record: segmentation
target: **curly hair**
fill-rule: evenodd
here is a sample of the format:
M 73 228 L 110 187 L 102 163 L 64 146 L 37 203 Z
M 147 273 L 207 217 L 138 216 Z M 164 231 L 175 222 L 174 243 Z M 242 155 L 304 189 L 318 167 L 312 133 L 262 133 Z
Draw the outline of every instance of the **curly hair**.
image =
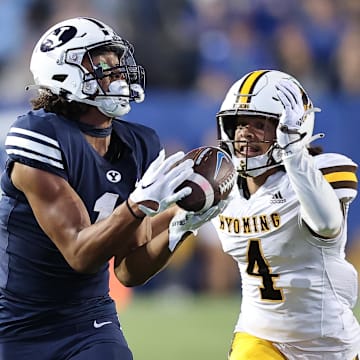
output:
M 89 105 L 81 103 L 74 101 L 69 102 L 65 97 L 61 95 L 57 95 L 53 94 L 50 90 L 41 89 L 38 96 L 30 101 L 32 105 L 33 110 L 43 109 L 47 112 L 51 112 L 56 114 L 61 115 L 69 119 L 75 120 L 79 119 L 80 116 L 85 114 L 89 109 Z

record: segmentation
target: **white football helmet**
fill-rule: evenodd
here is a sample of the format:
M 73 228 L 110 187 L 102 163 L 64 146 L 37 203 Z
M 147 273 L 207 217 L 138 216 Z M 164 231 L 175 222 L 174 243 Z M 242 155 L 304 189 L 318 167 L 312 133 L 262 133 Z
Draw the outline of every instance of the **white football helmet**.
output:
M 313 109 L 313 104 L 303 88 L 297 80 L 288 74 L 274 70 L 257 70 L 247 74 L 233 84 L 227 93 L 219 111 L 216 116 L 217 124 L 218 138 L 221 147 L 227 150 L 231 155 L 240 175 L 254 177 L 260 175 L 270 168 L 282 165 L 280 154 L 280 150 L 276 143 L 276 139 L 264 141 L 272 144 L 266 154 L 253 157 L 238 158 L 234 152 L 234 136 L 238 118 L 243 115 L 250 116 L 262 116 L 267 119 L 279 120 L 284 108 L 277 95 L 277 91 L 275 85 L 282 79 L 290 79 L 300 88 L 305 110 Z M 306 112 L 304 121 L 301 129 L 301 133 L 306 133 L 303 142 L 308 145 L 313 139 L 312 135 L 314 126 L 314 112 Z M 247 147 L 251 142 L 247 142 Z
M 130 109 L 129 101 L 141 102 L 144 98 L 145 78 L 145 72 L 143 68 L 137 65 L 133 56 L 133 47 L 128 41 L 123 39 L 111 28 L 102 22 L 92 18 L 78 17 L 61 22 L 50 28 L 40 39 L 33 50 L 30 67 L 35 83 L 35 87 L 41 89 L 49 89 L 52 93 L 62 96 L 69 101 L 77 101 L 95 106 L 108 117 L 125 115 Z M 101 53 L 102 48 L 107 51 L 113 51 L 119 55 L 119 65 L 105 70 L 100 66 L 95 66 L 92 60 L 91 54 Z M 120 72 L 123 79 L 111 83 L 108 91 L 104 91 L 99 82 L 103 78 L 110 75 L 112 71 Z M 81 63 L 86 55 L 93 67 L 92 71 L 88 71 Z

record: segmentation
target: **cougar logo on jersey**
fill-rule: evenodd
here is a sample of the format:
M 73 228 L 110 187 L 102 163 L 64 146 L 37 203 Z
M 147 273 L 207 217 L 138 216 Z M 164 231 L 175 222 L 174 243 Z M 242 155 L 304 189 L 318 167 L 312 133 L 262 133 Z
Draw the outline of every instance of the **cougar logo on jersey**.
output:
M 122 177 L 120 173 L 121 172 L 119 172 L 115 170 L 110 170 L 106 173 L 106 177 L 110 182 L 115 183 L 121 182 L 120 181 Z
M 39 49 L 43 52 L 47 52 L 53 50 L 54 48 L 62 46 L 73 38 L 74 38 L 77 32 L 76 28 L 72 26 L 62 26 L 50 33 L 47 38 L 43 41 Z

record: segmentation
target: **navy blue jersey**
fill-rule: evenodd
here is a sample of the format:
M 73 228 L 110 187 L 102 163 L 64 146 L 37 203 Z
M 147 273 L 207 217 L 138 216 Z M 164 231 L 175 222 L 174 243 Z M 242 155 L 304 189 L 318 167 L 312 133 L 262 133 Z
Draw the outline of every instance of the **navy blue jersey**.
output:
M 10 128 L 5 144 L 9 158 L 1 180 L 3 194 L 0 203 L 0 293 L 9 300 L 24 302 L 31 308 L 37 307 L 48 310 L 61 304 L 79 304 L 83 302 L 89 303 L 89 299 L 107 298 L 109 289 L 108 276 L 108 267 L 107 263 L 96 274 L 81 274 L 76 272 L 69 266 L 60 252 L 39 226 L 24 195 L 13 186 L 9 175 L 14 162 L 18 162 L 53 173 L 65 179 L 82 199 L 93 223 L 109 215 L 115 207 L 123 202 L 134 188 L 136 181 L 141 178 L 147 167 L 157 156 L 161 148 L 157 134 L 151 129 L 142 125 L 118 120 L 113 121 L 113 137 L 115 132 L 121 145 L 118 152 L 111 161 L 99 155 L 86 140 L 75 121 L 70 121 L 58 115 L 38 110 L 19 117 Z M 4 320 L 0 314 L 0 321 Z

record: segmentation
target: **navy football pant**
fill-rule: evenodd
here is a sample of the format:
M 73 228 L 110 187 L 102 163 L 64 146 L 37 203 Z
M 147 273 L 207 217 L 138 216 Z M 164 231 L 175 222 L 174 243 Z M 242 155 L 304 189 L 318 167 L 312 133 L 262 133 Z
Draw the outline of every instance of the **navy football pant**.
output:
M 13 341 L 10 340 L 2 342 L 0 338 L 0 360 L 23 360 L 27 359 L 48 360 L 133 360 L 132 354 L 128 346 L 118 322 L 114 319 L 113 323 L 105 325 L 100 328 L 95 328 L 92 321 L 80 326 L 76 325 L 69 327 L 58 329 L 51 333 L 47 332 L 39 335 L 30 339 L 21 339 Z

